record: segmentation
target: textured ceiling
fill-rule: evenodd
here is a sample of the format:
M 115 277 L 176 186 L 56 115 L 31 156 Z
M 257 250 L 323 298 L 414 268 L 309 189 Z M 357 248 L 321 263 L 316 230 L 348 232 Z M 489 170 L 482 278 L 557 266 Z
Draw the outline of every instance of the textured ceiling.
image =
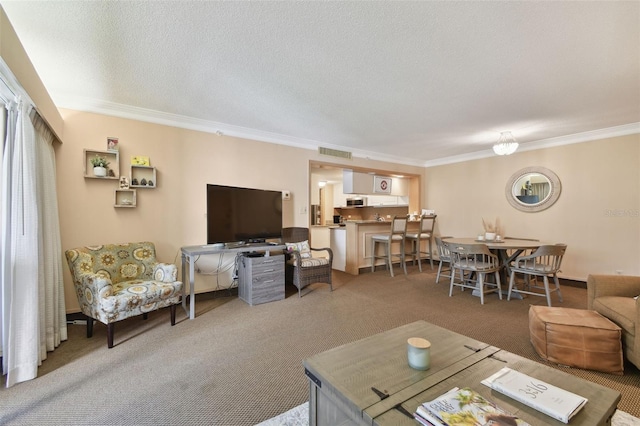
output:
M 512 131 L 525 150 L 577 134 L 612 128 L 628 132 L 640 123 L 640 1 L 579 2 L 391 2 L 331 2 L 87 1 L 0 1 L 48 91 L 58 106 L 102 112 L 298 146 L 321 146 L 352 151 L 355 155 L 414 164 L 434 164 L 445 159 L 487 155 L 502 130 Z

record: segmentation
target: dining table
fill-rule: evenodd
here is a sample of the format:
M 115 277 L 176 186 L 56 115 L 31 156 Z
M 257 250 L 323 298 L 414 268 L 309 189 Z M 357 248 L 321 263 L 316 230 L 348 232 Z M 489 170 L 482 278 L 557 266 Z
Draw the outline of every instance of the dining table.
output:
M 534 250 L 543 245 L 550 244 L 533 239 L 505 238 L 491 240 L 482 240 L 472 237 L 467 237 L 457 238 L 444 238 L 443 241 L 454 244 L 484 244 L 493 252 L 498 256 L 501 269 L 502 293 L 507 295 L 511 270 L 511 263 L 526 250 Z M 518 292 L 512 292 L 512 298 L 517 298 L 522 299 L 523 295 Z M 474 295 L 479 295 L 479 290 L 474 290 Z

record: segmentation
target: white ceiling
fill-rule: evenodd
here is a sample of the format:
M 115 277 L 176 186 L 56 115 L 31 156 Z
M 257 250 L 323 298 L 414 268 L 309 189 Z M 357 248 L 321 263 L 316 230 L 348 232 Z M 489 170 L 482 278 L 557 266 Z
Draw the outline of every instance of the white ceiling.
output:
M 104 113 L 296 146 L 325 147 L 349 151 L 354 155 L 417 165 L 430 165 L 487 155 L 502 130 L 512 131 L 523 150 L 603 136 L 634 133 L 640 130 L 640 1 L 581 2 L 437 1 L 252 2 L 192 1 L 0 1 L 48 91 L 58 106 Z

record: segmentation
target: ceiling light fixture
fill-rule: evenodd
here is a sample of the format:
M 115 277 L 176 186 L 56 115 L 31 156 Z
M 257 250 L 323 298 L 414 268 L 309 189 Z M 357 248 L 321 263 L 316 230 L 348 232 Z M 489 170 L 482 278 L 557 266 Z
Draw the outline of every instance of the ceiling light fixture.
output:
M 319 181 L 318 184 L 319 187 L 322 188 L 326 186 L 327 182 L 325 181 Z
M 501 132 L 499 140 L 493 146 L 493 151 L 498 155 L 509 155 L 515 152 L 519 145 L 510 131 L 506 132 Z

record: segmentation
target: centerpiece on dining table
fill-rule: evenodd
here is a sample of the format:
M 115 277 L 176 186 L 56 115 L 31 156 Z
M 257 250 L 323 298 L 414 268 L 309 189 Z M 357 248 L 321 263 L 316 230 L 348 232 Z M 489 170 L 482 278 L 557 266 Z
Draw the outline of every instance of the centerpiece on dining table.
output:
M 487 222 L 483 217 L 482 221 L 485 233 L 485 240 L 490 241 L 495 241 L 497 235 L 501 235 L 501 227 L 499 218 L 496 218 L 495 222 Z

